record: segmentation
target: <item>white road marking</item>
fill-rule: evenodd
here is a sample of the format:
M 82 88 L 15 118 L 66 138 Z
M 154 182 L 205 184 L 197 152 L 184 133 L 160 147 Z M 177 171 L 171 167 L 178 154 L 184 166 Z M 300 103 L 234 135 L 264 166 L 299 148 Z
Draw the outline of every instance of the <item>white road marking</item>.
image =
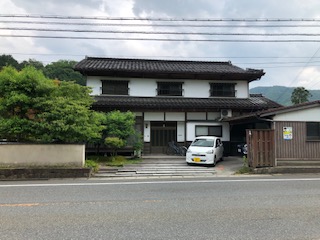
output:
M 193 180 L 171 181 L 151 181 L 129 182 L 112 182 L 78 183 L 50 183 L 28 184 L 0 184 L 0 188 L 19 187 L 48 187 L 69 186 L 92 186 L 115 185 L 132 185 L 155 184 L 171 184 L 175 183 L 175 184 L 198 183 L 232 183 L 255 182 L 279 182 L 302 181 L 320 181 L 320 178 L 294 178 L 290 179 L 236 179 L 214 180 Z

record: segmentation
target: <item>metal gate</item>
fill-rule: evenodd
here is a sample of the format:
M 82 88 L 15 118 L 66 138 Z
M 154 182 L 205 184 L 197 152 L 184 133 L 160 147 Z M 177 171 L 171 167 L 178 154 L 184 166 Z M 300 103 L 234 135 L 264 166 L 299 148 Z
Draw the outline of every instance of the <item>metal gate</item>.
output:
M 166 153 L 166 150 L 168 146 L 168 142 L 172 141 L 176 141 L 177 137 L 177 123 L 175 122 L 151 122 L 151 153 Z
M 275 164 L 275 153 L 274 134 L 274 130 L 266 129 L 261 130 L 253 129 L 247 129 L 246 132 L 246 136 L 248 151 L 248 155 L 247 153 L 249 166 L 254 168 L 261 167 L 273 167 Z

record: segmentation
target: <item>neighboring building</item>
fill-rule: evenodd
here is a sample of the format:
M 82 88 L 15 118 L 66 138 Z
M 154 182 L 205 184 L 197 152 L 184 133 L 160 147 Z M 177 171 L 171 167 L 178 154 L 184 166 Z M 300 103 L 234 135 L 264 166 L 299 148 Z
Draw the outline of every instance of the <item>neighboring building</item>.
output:
M 204 135 L 213 135 L 221 137 L 227 150 L 231 139 L 229 123 L 221 121 L 227 118 L 246 114 L 271 108 L 279 107 L 280 105 L 260 95 L 249 95 L 249 83 L 259 79 L 265 74 L 263 70 L 243 69 L 233 65 L 229 62 L 174 61 L 170 60 L 117 59 L 113 58 L 98 58 L 88 57 L 76 65 L 75 69 L 87 77 L 87 86 L 91 87 L 96 100 L 92 109 L 105 112 L 113 110 L 131 111 L 136 114 L 137 127 L 144 135 L 144 154 L 164 153 L 170 140 L 176 141 L 180 144 L 187 145 L 197 136 Z
M 269 129 L 273 132 L 270 139 L 264 140 L 262 135 L 254 142 L 249 150 L 255 153 L 253 156 L 259 159 L 249 159 L 249 161 L 258 162 L 258 166 L 263 167 L 265 163 L 259 163 L 260 157 L 269 155 L 272 151 L 272 163 L 265 162 L 266 166 L 311 166 L 320 165 L 320 100 L 317 101 L 309 102 L 285 107 L 281 107 L 258 112 L 254 114 L 250 114 L 246 116 L 236 117 L 229 119 L 229 123 L 233 125 L 242 124 L 246 122 L 247 126 L 254 126 L 258 124 L 261 126 L 265 126 L 270 125 Z

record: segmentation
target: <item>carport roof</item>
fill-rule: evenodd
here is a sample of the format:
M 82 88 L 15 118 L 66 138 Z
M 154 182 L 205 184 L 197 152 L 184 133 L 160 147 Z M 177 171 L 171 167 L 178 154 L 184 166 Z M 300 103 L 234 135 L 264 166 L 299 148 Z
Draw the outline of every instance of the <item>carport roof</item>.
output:
M 248 114 L 240 116 L 228 118 L 226 121 L 231 122 L 237 122 L 250 119 L 257 119 L 264 120 L 261 118 L 267 117 L 271 117 L 278 114 L 286 113 L 295 111 L 305 109 L 316 107 L 320 107 L 320 100 L 315 100 L 317 101 L 307 102 L 290 106 L 282 106 L 274 108 L 267 109 L 255 112 L 255 113 Z

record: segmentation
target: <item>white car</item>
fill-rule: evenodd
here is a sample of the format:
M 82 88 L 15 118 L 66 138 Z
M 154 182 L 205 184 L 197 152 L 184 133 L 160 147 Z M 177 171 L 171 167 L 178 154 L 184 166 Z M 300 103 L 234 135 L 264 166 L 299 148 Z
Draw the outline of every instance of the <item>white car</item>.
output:
M 218 161 L 223 161 L 223 152 L 224 150 L 221 138 L 213 136 L 202 136 L 200 137 L 196 137 L 189 147 L 186 154 L 186 162 L 189 164 L 209 164 L 213 166 L 215 166 Z

